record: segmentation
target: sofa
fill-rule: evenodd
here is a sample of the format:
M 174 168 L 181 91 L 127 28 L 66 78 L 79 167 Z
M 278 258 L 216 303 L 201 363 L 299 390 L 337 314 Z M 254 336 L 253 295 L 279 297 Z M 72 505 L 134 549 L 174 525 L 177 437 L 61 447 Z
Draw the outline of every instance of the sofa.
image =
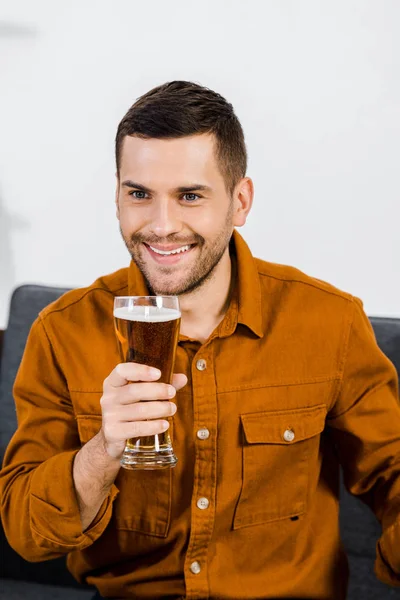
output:
M 5 449 L 16 427 L 15 409 L 12 394 L 12 388 L 30 327 L 40 310 L 64 293 L 67 289 L 34 285 L 23 285 L 16 289 L 11 298 L 8 324 L 3 337 L 0 368 L 0 458 L 3 459 Z M 359 501 L 348 494 L 342 484 L 340 504 L 340 525 L 343 543 L 349 557 L 350 576 L 348 600 L 400 600 L 400 589 L 387 586 L 377 580 L 373 571 L 376 542 L 380 534 L 380 526 L 371 511 Z M 88 586 L 78 585 L 66 568 L 64 558 L 52 560 L 41 563 L 28 563 L 13 551 L 8 544 L 2 529 L 0 527 L 0 597 L 9 600 L 45 600 L 49 599 L 58 600 L 68 599 L 83 600 L 92 598 L 94 590 Z M 400 372 L 400 319 L 371 317 L 370 320 L 374 329 L 378 344 Z

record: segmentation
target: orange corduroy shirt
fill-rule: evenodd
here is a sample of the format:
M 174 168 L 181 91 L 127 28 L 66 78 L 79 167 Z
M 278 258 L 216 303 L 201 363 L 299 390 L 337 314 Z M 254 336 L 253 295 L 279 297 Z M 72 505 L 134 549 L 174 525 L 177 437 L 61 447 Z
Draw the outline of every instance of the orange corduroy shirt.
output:
M 8 448 L 1 477 L 2 521 L 11 545 L 28 560 L 37 561 L 68 554 L 68 566 L 77 579 L 96 585 L 103 596 L 114 598 L 261 599 L 270 598 L 345 599 L 348 565 L 339 538 L 338 513 L 339 460 L 343 466 L 347 487 L 368 502 L 383 525 L 383 533 L 377 546 L 376 572 L 384 582 L 400 585 L 400 409 L 395 368 L 379 349 L 360 300 L 294 268 L 256 260 L 237 231 L 231 242 L 237 265 L 237 286 L 224 319 L 204 344 L 181 337 L 174 371 L 188 375 L 188 385 L 177 393 L 178 411 L 173 418 L 172 437 L 178 463 L 174 470 L 134 472 L 121 469 L 109 495 L 89 529 L 82 533 L 72 474 L 73 460 L 80 447 L 97 433 L 101 425 L 100 401 L 103 381 L 120 361 L 113 328 L 113 296 L 147 294 L 145 283 L 135 264 L 98 280 L 88 288 L 71 291 L 42 311 L 32 328 L 14 388 L 19 427 Z

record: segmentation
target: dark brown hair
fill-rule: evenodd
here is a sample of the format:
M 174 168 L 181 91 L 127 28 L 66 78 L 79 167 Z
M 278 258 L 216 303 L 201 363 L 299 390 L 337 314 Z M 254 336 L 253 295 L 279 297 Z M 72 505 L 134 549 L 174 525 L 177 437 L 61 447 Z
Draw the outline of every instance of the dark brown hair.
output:
M 116 136 L 116 161 L 118 173 L 120 166 L 120 158 L 122 143 L 125 136 L 135 136 L 145 138 L 177 138 L 191 135 L 208 133 L 214 134 L 216 141 L 216 155 L 227 190 L 231 194 L 238 181 L 246 175 L 247 155 L 242 127 L 231 105 L 218 93 L 192 82 L 182 81 L 172 81 L 152 89 L 138 99 L 128 111 L 119 124 Z

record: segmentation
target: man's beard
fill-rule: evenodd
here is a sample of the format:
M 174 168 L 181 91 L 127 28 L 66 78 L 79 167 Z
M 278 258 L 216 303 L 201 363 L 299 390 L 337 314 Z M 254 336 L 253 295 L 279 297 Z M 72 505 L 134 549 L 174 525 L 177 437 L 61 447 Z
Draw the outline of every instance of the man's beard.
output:
M 191 293 L 198 289 L 211 279 L 216 268 L 223 256 L 229 244 L 232 233 L 231 229 L 226 227 L 214 239 L 211 245 L 207 248 L 205 239 L 198 234 L 194 234 L 190 239 L 184 239 L 173 236 L 163 239 L 150 235 L 146 236 L 140 233 L 133 234 L 129 239 L 125 238 L 121 229 L 121 234 L 124 240 L 129 253 L 141 272 L 151 295 L 182 295 Z M 176 283 L 172 280 L 174 276 L 171 272 L 171 281 L 166 284 L 159 284 L 155 281 L 152 282 L 150 273 L 146 263 L 141 256 L 140 248 L 143 248 L 143 242 L 148 245 L 159 244 L 178 244 L 182 245 L 191 244 L 196 244 L 196 248 L 205 251 L 195 263 L 190 272 L 180 281 Z M 158 266 L 158 271 L 167 275 L 171 270 L 167 267 Z M 227 216 L 227 222 L 231 222 L 229 218 Z

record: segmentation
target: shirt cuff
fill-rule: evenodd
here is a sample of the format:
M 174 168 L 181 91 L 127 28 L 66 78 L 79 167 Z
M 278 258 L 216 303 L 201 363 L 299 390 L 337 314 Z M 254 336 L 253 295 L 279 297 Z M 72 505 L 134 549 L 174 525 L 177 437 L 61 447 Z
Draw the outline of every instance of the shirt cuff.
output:
M 32 536 L 38 546 L 56 551 L 64 551 L 81 550 L 87 547 L 100 537 L 111 519 L 112 511 L 112 504 L 118 492 L 117 486 L 113 485 L 108 496 L 104 501 L 91 525 L 83 533 L 78 502 L 73 481 L 73 462 L 78 450 L 61 453 L 52 457 L 37 467 L 32 475 L 30 490 L 30 521 Z

